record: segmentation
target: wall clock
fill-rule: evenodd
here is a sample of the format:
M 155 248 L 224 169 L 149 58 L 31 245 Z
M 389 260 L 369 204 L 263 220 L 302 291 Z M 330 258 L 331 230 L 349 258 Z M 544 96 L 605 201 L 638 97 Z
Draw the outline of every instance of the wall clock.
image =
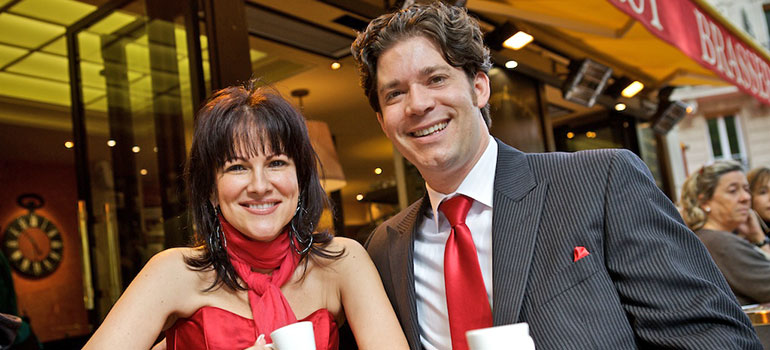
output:
M 19 205 L 29 210 L 27 214 L 15 218 L 4 231 L 0 247 L 13 268 L 23 276 L 31 278 L 43 278 L 54 272 L 59 266 L 61 262 L 63 249 L 63 241 L 59 229 L 47 218 L 34 212 L 44 205 L 43 198 L 36 194 L 23 194 L 16 199 Z

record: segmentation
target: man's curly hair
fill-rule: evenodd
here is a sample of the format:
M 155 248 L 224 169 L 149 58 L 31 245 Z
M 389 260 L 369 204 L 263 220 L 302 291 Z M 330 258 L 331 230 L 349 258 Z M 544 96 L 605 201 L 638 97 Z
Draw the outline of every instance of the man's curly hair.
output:
M 492 66 L 489 50 L 484 44 L 483 36 L 477 20 L 469 16 L 465 8 L 446 5 L 439 1 L 427 5 L 417 4 L 397 12 L 383 15 L 371 21 L 366 30 L 358 35 L 351 47 L 352 54 L 358 66 L 362 86 L 371 106 L 377 112 L 381 112 L 377 92 L 377 61 L 382 53 L 402 40 L 419 36 L 429 39 L 439 47 L 446 61 L 452 66 L 463 69 L 470 81 L 481 71 L 486 74 Z M 489 126 L 491 122 L 489 114 L 489 104 L 481 109 L 485 123 Z

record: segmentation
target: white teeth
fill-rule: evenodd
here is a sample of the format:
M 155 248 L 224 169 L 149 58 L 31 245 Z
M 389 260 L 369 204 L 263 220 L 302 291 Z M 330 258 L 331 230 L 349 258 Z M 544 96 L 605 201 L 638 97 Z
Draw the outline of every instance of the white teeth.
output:
M 259 209 L 266 209 L 272 207 L 276 205 L 276 203 L 265 203 L 263 204 L 251 204 L 247 206 L 251 209 L 261 210 Z
M 441 122 L 443 123 L 436 124 L 432 126 L 412 133 L 414 136 L 419 137 L 425 136 L 444 129 L 448 124 L 448 122 Z

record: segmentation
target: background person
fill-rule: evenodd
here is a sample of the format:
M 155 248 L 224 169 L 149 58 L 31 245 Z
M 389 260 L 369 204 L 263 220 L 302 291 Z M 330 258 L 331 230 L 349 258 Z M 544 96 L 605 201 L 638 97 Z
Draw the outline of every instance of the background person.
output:
M 752 209 L 758 214 L 762 221 L 760 223 L 763 227 L 763 229 L 766 234 L 770 234 L 770 168 L 766 167 L 759 167 L 750 171 L 747 175 L 752 196 Z
M 369 239 L 368 247 L 412 349 L 466 349 L 465 330 L 528 321 L 537 349 L 762 349 L 750 324 L 702 244 L 684 224 L 674 206 L 655 185 L 648 170 L 638 157 L 625 150 L 605 150 L 573 153 L 525 154 L 489 136 L 488 115 L 490 57 L 477 22 L 469 17 L 465 9 L 436 2 L 430 5 L 418 5 L 374 19 L 351 47 L 360 69 L 362 85 L 385 134 L 403 156 L 416 166 L 426 182 L 427 195 L 380 226 Z
M 770 245 L 755 216 L 751 211 L 751 195 L 748 182 L 740 164 L 734 161 L 717 161 L 713 164 L 706 166 L 690 175 L 684 184 L 680 203 L 684 220 L 703 242 L 717 265 L 723 274 L 741 305 L 770 302 Z
M 247 87 L 230 87 L 215 93 L 198 114 L 186 173 L 190 204 L 200 244 L 196 247 L 168 249 L 153 257 L 129 286 L 85 347 L 89 349 L 149 349 L 159 332 L 165 329 L 167 349 L 227 349 L 262 348 L 273 330 L 301 319 L 313 322 L 317 349 L 336 349 L 338 345 L 337 326 L 348 320 L 361 348 L 370 349 L 406 349 L 406 343 L 374 267 L 363 248 L 353 240 L 332 237 L 328 232 L 313 232 L 327 200 L 318 178 L 315 154 L 309 140 L 303 117 L 283 98 L 263 88 L 255 88 L 253 80 Z

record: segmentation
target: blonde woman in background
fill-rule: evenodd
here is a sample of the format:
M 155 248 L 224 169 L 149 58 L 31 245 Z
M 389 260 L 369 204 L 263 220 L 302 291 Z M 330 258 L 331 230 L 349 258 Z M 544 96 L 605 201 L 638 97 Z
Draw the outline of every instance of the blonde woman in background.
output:
M 760 223 L 766 235 L 770 232 L 770 168 L 766 167 L 760 167 L 752 170 L 747 175 L 752 196 L 752 207 L 761 219 Z
M 711 165 L 705 166 L 691 175 L 684 183 L 681 202 L 683 218 L 687 224 L 697 235 L 707 248 L 716 264 L 722 272 L 741 305 L 770 302 L 770 245 L 756 218 L 751 211 L 751 195 L 748 182 L 740 164 L 734 161 L 718 161 Z

